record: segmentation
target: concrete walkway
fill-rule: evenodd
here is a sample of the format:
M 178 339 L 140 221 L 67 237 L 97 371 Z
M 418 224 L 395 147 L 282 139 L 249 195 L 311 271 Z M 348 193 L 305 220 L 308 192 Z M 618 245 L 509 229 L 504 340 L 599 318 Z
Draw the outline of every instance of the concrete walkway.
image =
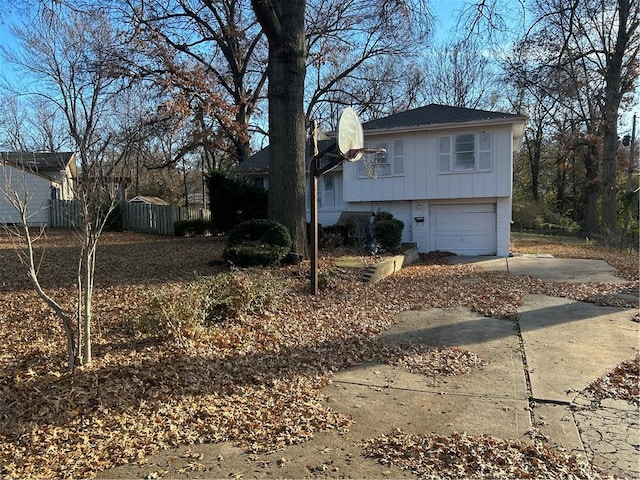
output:
M 411 373 L 403 368 L 379 363 L 367 363 L 336 373 L 325 390 L 328 406 L 353 418 L 354 423 L 348 433 L 341 435 L 334 433 L 318 434 L 314 439 L 281 452 L 248 458 L 240 449 L 229 444 L 200 445 L 161 453 L 148 459 L 145 465 L 127 465 L 103 473 L 99 478 L 150 478 L 150 472 L 165 471 L 170 478 L 265 478 L 338 477 L 345 478 L 415 478 L 411 473 L 382 465 L 361 455 L 360 442 L 399 428 L 408 433 L 450 433 L 488 434 L 507 439 L 531 440 L 532 436 L 545 435 L 549 442 L 586 457 L 610 473 L 623 478 L 640 478 L 639 455 L 640 436 L 638 410 L 626 402 L 610 401 L 595 409 L 579 393 L 592 381 L 608 372 L 621 362 L 633 358 L 639 347 L 639 324 L 630 320 L 637 310 L 618 309 L 539 295 L 528 295 L 519 311 L 520 321 L 499 320 L 480 316 L 465 308 L 439 309 L 405 312 L 398 316 L 398 324 L 382 337 L 386 342 L 415 342 L 435 346 L 459 347 L 478 354 L 487 364 L 466 374 L 450 377 L 429 377 Z M 505 259 L 476 259 L 479 268 L 558 281 L 620 282 L 609 265 L 599 261 L 525 257 Z M 190 458 L 201 454 L 202 471 L 185 470 Z M 470 261 L 469 257 L 453 257 L 453 262 Z
M 636 310 L 625 310 L 539 295 L 526 296 L 524 305 L 520 310 L 520 325 L 530 381 L 534 407 L 532 414 L 534 425 L 553 442 L 576 452 L 584 451 L 593 463 L 615 475 L 627 478 L 640 478 L 640 415 L 636 407 L 624 401 L 606 400 L 597 408 L 592 408 L 591 402 L 579 393 L 594 380 L 607 374 L 621 362 L 632 359 L 639 350 L 639 323 L 630 321 Z

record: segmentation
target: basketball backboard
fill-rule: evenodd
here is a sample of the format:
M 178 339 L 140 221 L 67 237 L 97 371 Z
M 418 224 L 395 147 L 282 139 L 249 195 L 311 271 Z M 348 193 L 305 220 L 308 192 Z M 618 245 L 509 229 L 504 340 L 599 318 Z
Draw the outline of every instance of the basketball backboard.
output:
M 338 149 L 341 155 L 351 162 L 359 160 L 362 156 L 362 149 L 364 145 L 364 138 L 362 126 L 359 117 L 353 108 L 347 107 L 341 115 L 338 123 L 337 142 Z

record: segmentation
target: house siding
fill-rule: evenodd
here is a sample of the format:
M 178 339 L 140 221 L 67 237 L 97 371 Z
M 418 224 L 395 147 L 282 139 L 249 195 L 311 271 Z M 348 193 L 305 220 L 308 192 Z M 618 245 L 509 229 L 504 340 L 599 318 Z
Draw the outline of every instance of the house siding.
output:
M 345 202 L 366 201 L 380 201 L 424 199 L 440 199 L 506 197 L 511 196 L 512 176 L 512 129 L 509 125 L 486 128 L 472 128 L 430 131 L 426 133 L 399 134 L 376 137 L 376 141 L 381 140 L 405 139 L 405 149 L 404 175 L 381 177 L 371 179 L 358 177 L 357 162 L 343 164 L 345 181 L 344 196 Z M 475 133 L 480 131 L 492 133 L 491 170 L 486 172 L 454 173 L 438 173 L 438 136 L 465 133 Z
M 0 166 L 0 223 L 4 224 L 21 223 L 20 216 L 14 207 L 7 199 L 5 195 L 11 195 L 14 191 L 22 199 L 28 199 L 28 221 L 30 225 L 37 226 L 47 225 L 49 217 L 49 202 L 51 191 L 52 181 L 44 177 L 5 164 Z

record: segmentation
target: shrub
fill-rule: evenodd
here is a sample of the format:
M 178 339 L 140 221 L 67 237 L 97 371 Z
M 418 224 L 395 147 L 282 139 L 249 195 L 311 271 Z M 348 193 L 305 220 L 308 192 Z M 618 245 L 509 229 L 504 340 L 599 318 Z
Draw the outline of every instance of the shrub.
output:
M 114 231 L 123 232 L 123 209 L 121 204 L 117 204 L 109 213 L 106 220 L 105 225 L 105 231 Z M 104 206 L 102 211 L 107 212 L 108 211 L 108 207 Z
M 174 222 L 174 234 L 177 236 L 200 236 L 204 235 L 208 232 L 210 233 L 214 230 L 211 222 L 203 219 L 195 219 L 191 220 L 182 220 Z
M 198 338 L 211 326 L 224 321 L 231 321 L 239 319 L 244 315 L 261 314 L 276 307 L 282 295 L 284 278 L 269 272 L 244 271 L 234 269 L 212 277 L 200 277 L 184 286 L 175 286 L 165 289 L 161 294 L 152 296 L 149 313 L 137 319 L 136 323 L 138 332 L 144 336 L 160 337 L 173 340 L 180 346 L 188 346 L 192 340 Z
M 211 221 L 213 226 L 217 231 L 228 232 L 235 226 L 250 219 L 267 218 L 267 192 L 251 184 L 233 178 L 229 178 L 220 172 L 212 172 L 207 178 L 208 189 L 210 198 Z
M 543 202 L 537 202 L 530 200 L 525 200 L 514 203 L 512 215 L 514 228 L 540 230 L 562 230 L 568 232 L 574 232 L 579 230 L 580 226 L 567 215 L 561 213 L 544 204 Z
M 394 250 L 400 246 L 404 224 L 401 220 L 394 218 L 393 215 L 388 212 L 381 212 L 375 215 L 372 227 L 373 236 L 380 246 L 386 250 Z
M 338 225 L 331 225 L 333 226 L 320 227 L 319 232 L 319 247 L 322 249 L 331 251 L 342 246 L 347 244 L 349 240 L 348 235 L 348 229 L 346 226 Z
M 223 259 L 237 266 L 245 267 L 252 266 L 266 266 L 273 265 L 279 262 L 291 248 L 291 239 L 287 228 L 278 222 L 260 219 L 243 222 L 236 227 L 229 234 L 226 247 L 223 252 Z

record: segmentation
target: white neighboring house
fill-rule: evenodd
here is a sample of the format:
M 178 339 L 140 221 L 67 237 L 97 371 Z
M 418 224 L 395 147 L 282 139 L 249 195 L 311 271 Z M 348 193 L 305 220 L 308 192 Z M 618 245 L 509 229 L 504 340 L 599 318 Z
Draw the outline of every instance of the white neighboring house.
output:
M 0 152 L 0 224 L 21 224 L 21 220 L 17 210 L 9 201 L 7 197 L 16 195 L 28 205 L 28 223 L 33 226 L 41 226 L 49 224 L 49 203 L 50 199 L 65 200 L 72 200 L 74 196 L 74 183 L 77 176 L 75 153 L 71 152 L 46 153 L 34 152 Z
M 365 146 L 386 148 L 386 158 L 378 165 L 376 178 L 368 178 L 363 160 L 351 163 L 345 161 L 341 166 L 322 176 L 319 181 L 319 223 L 326 226 L 335 224 L 343 211 L 364 212 L 387 211 L 404 222 L 402 241 L 416 243 L 420 252 L 447 251 L 462 255 L 494 255 L 505 257 L 509 255 L 512 202 L 513 153 L 520 147 L 527 117 L 504 113 L 431 104 L 423 107 L 395 114 L 363 124 Z M 238 166 L 239 174 L 251 179 L 255 184 L 268 187 L 268 147 Z M 319 147 L 321 151 L 330 141 L 325 140 Z

